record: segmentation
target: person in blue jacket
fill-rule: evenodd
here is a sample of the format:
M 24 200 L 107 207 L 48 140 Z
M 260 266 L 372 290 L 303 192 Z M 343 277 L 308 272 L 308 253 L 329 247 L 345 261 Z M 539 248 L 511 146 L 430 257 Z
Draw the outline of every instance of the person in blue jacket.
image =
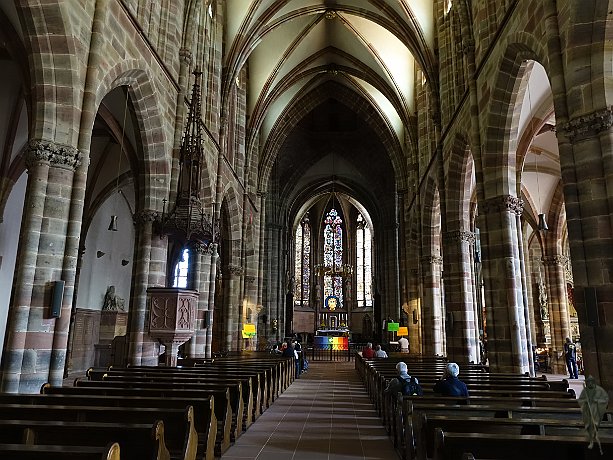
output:
M 458 379 L 459 367 L 456 363 L 448 363 L 445 370 L 444 377 L 434 385 L 433 392 L 445 396 L 459 396 L 468 397 L 469 395 L 466 384 Z

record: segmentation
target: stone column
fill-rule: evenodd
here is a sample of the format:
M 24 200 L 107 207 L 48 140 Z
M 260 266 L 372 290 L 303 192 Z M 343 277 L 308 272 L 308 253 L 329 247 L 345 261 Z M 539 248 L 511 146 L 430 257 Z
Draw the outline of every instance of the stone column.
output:
M 421 258 L 423 295 L 422 306 L 422 347 L 424 355 L 444 355 L 445 351 L 443 345 L 443 325 L 441 295 L 441 271 L 443 262 L 443 258 L 439 256 L 426 256 Z
M 205 348 L 204 352 L 206 358 L 212 358 L 212 349 L 213 327 L 215 302 L 217 267 L 218 253 L 218 245 L 215 243 L 211 243 L 208 248 L 210 257 L 210 261 L 208 297 L 208 322 L 205 337 Z
M 64 316 L 57 319 L 50 318 L 49 313 L 52 282 L 61 279 L 67 228 L 69 218 L 71 190 L 75 168 L 79 165 L 81 154 L 73 147 L 42 140 L 33 140 L 29 142 L 26 160 L 28 178 L 18 254 L 13 285 L 13 297 L 9 309 L 3 361 L 2 392 L 38 393 L 41 385 L 49 380 L 51 374 L 57 375 L 56 369 L 61 369 L 62 373 L 65 360 L 66 340 L 57 343 L 63 348 L 54 354 L 53 348 L 55 333 L 67 338 L 70 310 L 62 312 Z M 58 362 L 52 363 L 52 356 L 58 357 Z
M 529 364 L 527 344 L 525 338 L 525 314 L 522 289 L 521 266 L 517 228 L 517 216 L 523 212 L 523 201 L 513 196 L 504 195 L 485 200 L 479 216 L 482 239 L 484 284 L 485 290 L 487 323 L 486 327 L 488 356 L 490 365 L 493 371 L 522 373 L 529 372 Z
M 579 321 L 582 351 L 586 375 L 593 375 L 609 393 L 613 394 L 613 321 L 613 256 L 611 252 L 613 245 L 613 189 L 610 184 L 613 173 L 613 163 L 611 156 L 613 149 L 613 110 L 608 106 L 572 119 L 557 126 L 556 131 L 558 138 L 566 214 L 573 271 L 575 303 Z
M 129 313 L 128 328 L 128 362 L 132 365 L 158 365 L 159 344 L 149 337 L 147 329 L 148 320 L 147 287 L 165 287 L 165 276 L 167 241 L 154 233 L 153 229 L 154 223 L 160 217 L 156 210 L 143 210 L 135 215 L 134 219 L 137 228 L 136 233 L 136 257 L 134 266 L 132 290 Z
M 447 232 L 444 236 L 444 254 L 445 306 L 446 314 L 453 319 L 446 328 L 447 344 L 447 353 L 450 360 L 461 363 L 478 362 L 478 350 L 476 346 L 476 319 L 474 313 L 474 304 L 472 284 L 472 254 L 475 241 L 475 234 L 469 231 L 458 230 Z
M 228 281 L 224 283 L 224 294 L 227 300 L 227 309 L 224 313 L 225 317 L 225 349 L 237 351 L 242 339 L 240 335 L 239 326 L 240 320 L 239 316 L 240 308 L 240 290 L 242 279 L 244 272 L 243 267 L 236 265 L 229 264 L 226 268 L 226 273 L 224 273 L 224 279 Z
M 208 285 L 210 265 L 210 257 L 208 257 L 208 247 L 202 244 L 195 244 L 192 246 L 193 252 L 193 256 L 195 260 L 191 268 L 193 272 L 193 289 L 199 292 L 198 297 L 194 334 L 190 340 L 185 346 L 187 356 L 191 358 L 205 358 L 206 336 L 206 326 L 205 322 L 207 314 L 209 297 L 208 296 Z
M 280 278 L 282 271 L 282 262 L 283 264 L 281 245 L 281 238 L 282 226 L 268 222 L 266 236 L 268 244 L 267 257 L 268 255 L 267 266 L 268 277 L 267 284 L 267 299 L 270 312 L 269 321 L 277 320 L 277 328 L 274 332 L 274 338 L 278 340 L 283 337 L 285 329 L 284 313 L 285 307 L 284 303 L 285 299 L 282 293 L 282 288 Z
M 551 337 L 552 343 L 551 363 L 554 372 L 563 374 L 566 373 L 566 366 L 563 354 L 565 338 L 571 337 L 565 277 L 565 265 L 567 261 L 567 257 L 561 254 L 543 255 L 542 260 L 545 267 L 545 272 L 547 287 Z
M 409 271 L 408 286 L 408 320 L 410 353 L 415 354 L 422 354 L 422 328 L 419 289 L 419 270 L 416 268 Z
M 259 233 L 258 237 L 259 245 L 258 255 L 257 296 L 257 304 L 263 307 L 262 313 L 270 316 L 269 309 L 263 306 L 264 265 L 265 245 L 265 214 L 266 194 L 262 192 L 258 192 L 259 202 L 260 202 L 259 223 Z

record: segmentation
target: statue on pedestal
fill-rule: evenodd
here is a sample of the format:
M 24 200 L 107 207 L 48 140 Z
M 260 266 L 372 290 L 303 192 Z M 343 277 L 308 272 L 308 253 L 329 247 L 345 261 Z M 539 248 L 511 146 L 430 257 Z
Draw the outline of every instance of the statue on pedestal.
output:
M 125 300 L 119 297 L 115 293 L 115 287 L 115 285 L 108 286 L 104 299 L 102 310 L 105 311 L 125 311 Z

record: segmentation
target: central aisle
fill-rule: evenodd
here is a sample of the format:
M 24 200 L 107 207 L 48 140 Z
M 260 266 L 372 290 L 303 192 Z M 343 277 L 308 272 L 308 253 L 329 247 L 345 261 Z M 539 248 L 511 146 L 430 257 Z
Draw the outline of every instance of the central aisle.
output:
M 312 362 L 308 372 L 295 381 L 274 403 L 236 442 L 221 458 L 225 460 L 241 459 L 276 460 L 343 460 L 356 459 L 373 460 L 378 459 L 395 460 L 399 458 L 365 391 L 364 387 L 355 370 L 353 362 L 335 363 Z

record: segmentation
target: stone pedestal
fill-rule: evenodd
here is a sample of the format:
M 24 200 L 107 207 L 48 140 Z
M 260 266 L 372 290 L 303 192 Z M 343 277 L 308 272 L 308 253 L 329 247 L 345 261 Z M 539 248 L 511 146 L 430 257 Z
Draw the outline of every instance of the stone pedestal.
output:
M 95 346 L 95 366 L 102 367 L 112 365 L 112 349 L 111 345 L 113 340 L 116 336 L 122 336 L 126 334 L 127 328 L 127 321 L 128 313 L 123 311 L 102 310 L 100 318 L 99 335 L 99 342 Z
M 194 336 L 196 320 L 196 310 L 199 293 L 196 291 L 177 288 L 148 288 L 147 293 L 149 309 L 149 334 L 152 339 L 158 340 L 166 346 L 166 366 L 177 366 L 177 354 L 179 346 Z

